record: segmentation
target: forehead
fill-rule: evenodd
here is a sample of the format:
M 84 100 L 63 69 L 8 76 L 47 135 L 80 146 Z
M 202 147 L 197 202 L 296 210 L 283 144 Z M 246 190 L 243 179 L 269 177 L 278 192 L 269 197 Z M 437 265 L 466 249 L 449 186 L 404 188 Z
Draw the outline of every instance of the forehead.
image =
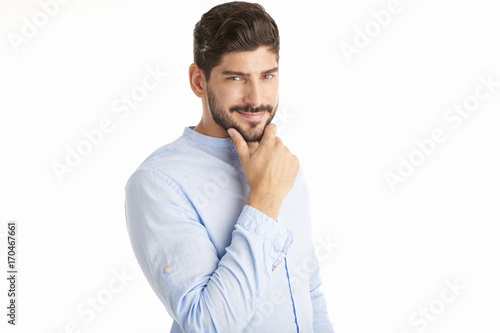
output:
M 214 72 L 222 73 L 224 71 L 239 71 L 251 74 L 254 73 L 258 73 L 278 66 L 276 53 L 267 47 L 261 47 L 253 51 L 240 51 L 227 53 L 223 55 L 219 64 L 219 65 L 213 68 Z

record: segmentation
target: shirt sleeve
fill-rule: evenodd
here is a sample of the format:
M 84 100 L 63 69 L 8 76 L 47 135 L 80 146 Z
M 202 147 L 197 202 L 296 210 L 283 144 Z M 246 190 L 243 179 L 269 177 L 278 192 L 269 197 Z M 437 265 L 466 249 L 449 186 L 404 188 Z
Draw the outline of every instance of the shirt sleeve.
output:
M 125 206 L 127 227 L 135 255 L 148 281 L 170 315 L 184 331 L 195 332 L 238 332 L 243 330 L 255 312 L 255 305 L 269 284 L 274 266 L 278 265 L 291 243 L 291 234 L 285 227 L 266 215 L 250 206 L 244 207 L 234 227 L 231 244 L 226 248 L 226 253 L 220 260 L 205 228 L 192 204 L 182 191 L 168 176 L 152 170 L 141 170 L 133 174 L 127 183 Z
M 310 293 L 313 309 L 313 329 L 315 333 L 334 333 L 333 326 L 329 320 L 326 301 L 324 295 L 320 290 L 320 286 L 322 285 L 322 281 L 319 274 L 319 265 L 315 251 L 313 246 L 311 255 L 312 257 L 312 267 L 310 279 Z

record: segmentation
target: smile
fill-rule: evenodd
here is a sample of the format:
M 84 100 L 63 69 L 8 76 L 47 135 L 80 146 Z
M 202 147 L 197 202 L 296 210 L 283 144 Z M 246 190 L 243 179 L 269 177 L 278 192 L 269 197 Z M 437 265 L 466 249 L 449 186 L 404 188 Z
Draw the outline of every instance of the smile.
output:
M 244 112 L 236 111 L 237 113 L 246 119 L 251 120 L 259 120 L 263 118 L 263 117 L 266 113 L 265 111 L 261 112 L 254 113 L 250 112 Z

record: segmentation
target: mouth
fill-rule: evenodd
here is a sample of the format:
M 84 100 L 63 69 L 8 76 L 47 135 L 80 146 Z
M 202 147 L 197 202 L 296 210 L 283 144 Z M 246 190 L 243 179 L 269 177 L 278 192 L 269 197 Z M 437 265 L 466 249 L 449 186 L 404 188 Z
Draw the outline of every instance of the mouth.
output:
M 262 119 L 266 113 L 265 111 L 259 112 L 248 112 L 236 111 L 239 115 L 246 119 L 250 120 L 257 121 Z

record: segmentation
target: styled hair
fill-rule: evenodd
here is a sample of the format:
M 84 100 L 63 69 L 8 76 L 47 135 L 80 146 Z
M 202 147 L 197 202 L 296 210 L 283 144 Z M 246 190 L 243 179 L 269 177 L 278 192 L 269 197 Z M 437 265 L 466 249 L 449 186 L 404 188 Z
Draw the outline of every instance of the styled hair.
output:
M 194 54 L 194 61 L 203 72 L 207 81 L 209 80 L 211 70 L 220 64 L 222 56 L 227 53 L 237 51 L 253 51 L 262 46 L 267 47 L 276 54 L 277 61 L 279 61 L 279 52 L 280 44 L 278 27 L 273 19 L 260 4 L 237 1 L 217 5 L 204 14 L 203 14 L 199 22 L 195 25 L 193 50 Z

